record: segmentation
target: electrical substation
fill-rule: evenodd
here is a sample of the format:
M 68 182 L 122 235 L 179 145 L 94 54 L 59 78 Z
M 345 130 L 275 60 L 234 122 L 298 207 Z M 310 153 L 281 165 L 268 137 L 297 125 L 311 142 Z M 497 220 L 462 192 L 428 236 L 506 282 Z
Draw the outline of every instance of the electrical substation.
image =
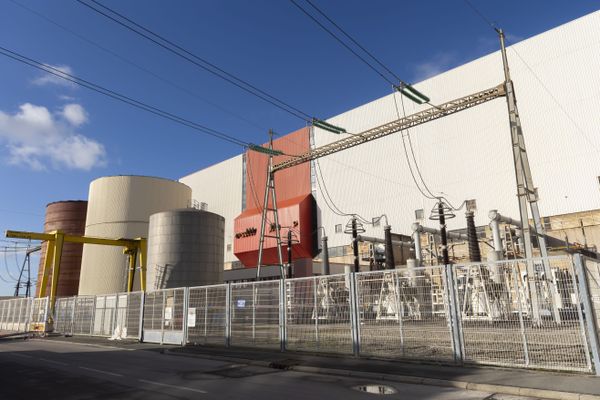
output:
M 249 144 L 243 153 L 175 181 L 145 176 L 109 176 L 91 181 L 88 201 L 58 201 L 47 206 L 44 232 L 7 231 L 7 237 L 27 241 L 31 252 L 42 249 L 34 300 L 16 299 L 0 301 L 0 329 L 21 330 L 26 319 L 32 330 L 177 344 L 258 347 L 380 357 L 598 373 L 600 366 L 597 337 L 600 320 L 600 229 L 598 137 L 588 138 L 583 131 L 598 132 L 597 108 L 576 117 L 577 124 L 564 114 L 584 99 L 598 105 L 600 81 L 590 64 L 600 67 L 598 44 L 589 38 L 600 33 L 599 11 L 508 47 L 502 30 L 496 28 L 499 51 L 413 85 L 393 78 L 393 93 L 326 120 L 311 118 L 307 126 L 278 137 L 271 131 L 264 145 Z M 561 107 L 538 76 L 562 88 L 570 96 Z M 25 281 L 30 295 L 29 261 L 23 262 L 15 296 Z M 566 70 L 573 76 L 565 82 Z

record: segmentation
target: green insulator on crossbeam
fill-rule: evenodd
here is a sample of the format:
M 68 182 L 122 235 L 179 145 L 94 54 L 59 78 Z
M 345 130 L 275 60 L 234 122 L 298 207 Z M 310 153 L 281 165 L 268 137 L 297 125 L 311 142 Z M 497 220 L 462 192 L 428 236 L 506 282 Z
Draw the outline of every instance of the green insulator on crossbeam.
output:
M 271 149 L 267 148 L 257 145 L 253 144 L 249 144 L 248 148 L 253 151 L 262 153 L 275 156 L 283 155 L 283 152 L 279 150 Z
M 328 123 L 322 120 L 315 118 L 313 118 L 312 123 L 313 121 L 313 125 L 330 132 L 338 134 L 344 133 L 348 132 L 343 128 L 339 127 Z
M 394 86 L 399 92 L 411 100 L 419 104 L 429 103 L 431 99 L 416 89 L 412 86 L 407 84 L 403 84 L 399 86 Z

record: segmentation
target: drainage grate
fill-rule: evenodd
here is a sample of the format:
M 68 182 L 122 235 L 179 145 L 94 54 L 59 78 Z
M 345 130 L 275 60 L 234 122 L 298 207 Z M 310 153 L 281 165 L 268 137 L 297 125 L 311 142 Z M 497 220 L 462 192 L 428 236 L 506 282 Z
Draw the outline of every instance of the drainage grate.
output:
M 396 389 L 390 386 L 378 384 L 364 384 L 366 385 L 361 385 L 353 387 L 353 389 L 359 391 L 371 394 L 382 395 L 386 395 L 398 393 Z

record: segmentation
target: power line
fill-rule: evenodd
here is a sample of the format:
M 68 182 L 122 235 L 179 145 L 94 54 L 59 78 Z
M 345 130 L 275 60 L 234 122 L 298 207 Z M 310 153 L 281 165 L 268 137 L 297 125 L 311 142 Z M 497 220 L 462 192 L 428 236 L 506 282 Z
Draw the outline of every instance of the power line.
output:
M 568 119 L 588 143 L 597 150 L 599 150 L 597 145 L 589 137 L 585 132 L 570 115 L 538 75 L 519 53 L 514 46 L 514 42 L 513 44 L 509 47 L 518 57 L 541 86 L 551 99 Z M 468 0 L 464 0 L 465 3 L 487 24 L 496 32 L 500 33 L 495 23 L 490 20 L 487 16 L 476 7 Z M 511 44 L 509 40 L 505 38 L 505 41 L 509 44 Z
M 15 0 L 9 0 L 14 4 L 44 20 L 67 32 L 81 40 L 93 46 L 131 66 L 140 70 L 168 85 L 183 92 L 192 97 L 202 101 L 216 108 L 217 109 L 261 130 L 266 130 L 266 128 L 261 126 L 255 122 L 232 111 L 200 95 L 193 91 L 157 74 L 146 68 L 124 57 L 104 46 L 94 41 L 89 39 L 52 19 L 25 5 Z
M 310 0 L 304 0 L 312 7 L 321 15 L 341 32 L 353 43 L 358 47 L 379 65 L 386 71 L 391 75 L 398 81 L 402 81 L 394 72 L 387 67 L 377 58 L 356 40 L 349 34 L 338 24 L 328 16 Z
M 220 78 L 249 93 L 294 116 L 300 119 L 308 122 L 312 121 L 312 116 L 274 96 L 269 94 L 246 81 L 228 72 L 214 64 L 169 40 L 153 31 L 139 24 L 131 19 L 104 5 L 95 0 L 88 0 L 103 9 L 98 8 L 91 4 L 82 0 L 76 0 L 81 4 L 91 9 L 97 13 L 111 20 L 183 59 Z M 106 10 L 109 14 L 102 9 Z
M 208 135 L 231 143 L 239 146 L 248 147 L 250 144 L 225 133 L 213 129 L 199 124 L 179 116 L 121 94 L 96 84 L 60 70 L 51 66 L 29 58 L 23 55 L 0 46 L 0 54 L 48 73 L 117 100 L 156 115 L 196 130 Z
M 348 45 L 333 32 L 325 26 L 317 19 L 304 8 L 294 0 L 290 0 L 292 4 L 293 4 L 320 27 L 343 46 L 354 55 L 358 58 L 383 79 L 390 84 L 393 85 L 396 84 L 387 77 L 376 68 L 368 61 Z M 322 14 L 320 10 L 318 11 Z M 329 18 L 326 19 L 330 20 Z

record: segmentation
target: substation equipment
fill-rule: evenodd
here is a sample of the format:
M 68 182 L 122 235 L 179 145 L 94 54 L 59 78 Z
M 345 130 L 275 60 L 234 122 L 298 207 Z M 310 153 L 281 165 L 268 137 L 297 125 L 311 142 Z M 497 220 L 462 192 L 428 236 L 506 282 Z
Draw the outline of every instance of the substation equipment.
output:
M 525 145 L 513 82 L 511 78 L 506 52 L 504 31 L 496 29 L 499 36 L 504 75 L 504 82 L 494 87 L 437 105 L 419 112 L 344 138 L 274 164 L 273 157 L 285 155 L 273 147 L 272 131 L 270 132 L 269 149 L 254 145 L 251 149 L 268 153 L 267 175 L 262 213 L 257 272 L 256 278 L 260 280 L 260 275 L 265 237 L 270 237 L 276 240 L 281 279 L 286 278 L 282 254 L 282 244 L 277 205 L 274 176 L 276 172 L 308 162 L 432 121 L 469 109 L 501 97 L 506 97 L 510 127 L 514 169 L 515 173 L 520 216 L 523 246 L 526 260 L 527 280 L 531 294 L 529 300 L 532 311 L 532 320 L 536 323 L 541 322 L 540 289 L 535 281 L 535 277 L 543 276 L 547 279 L 554 276 L 546 259 L 548 255 L 545 236 L 538 206 L 538 193 L 534 185 Z M 437 213 L 433 212 L 433 218 L 439 220 L 442 243 L 442 256 L 444 266 L 449 264 L 445 219 L 453 216 L 452 211 L 439 197 L 437 205 Z M 431 104 L 429 99 L 411 86 L 403 83 L 395 88 L 410 99 L 420 104 Z M 354 258 L 354 272 L 358 272 L 358 232 L 357 219 L 353 217 L 346 229 L 347 233 L 351 233 Z M 490 274 L 484 274 L 480 264 L 478 279 L 467 278 L 467 282 L 481 282 L 470 289 L 472 298 L 479 298 L 479 292 L 473 295 L 475 287 L 485 288 Z M 345 129 L 317 120 L 312 124 L 337 134 L 347 133 Z M 533 261 L 532 233 L 537 238 L 542 259 L 538 262 Z M 555 321 L 560 322 L 560 313 L 556 302 L 552 302 L 552 312 Z M 275 228 L 274 234 L 267 234 L 266 229 L 267 220 L 273 221 Z M 550 289 L 553 297 L 559 297 L 555 279 Z M 414 240 L 415 250 L 420 250 L 420 241 Z M 467 214 L 468 226 L 472 224 L 472 210 L 471 215 Z M 534 224 L 529 226 L 529 208 Z M 492 315 L 491 307 L 488 307 L 488 317 Z M 419 266 L 420 252 L 416 259 Z M 475 249 L 469 249 L 474 251 L 473 256 L 477 257 Z

